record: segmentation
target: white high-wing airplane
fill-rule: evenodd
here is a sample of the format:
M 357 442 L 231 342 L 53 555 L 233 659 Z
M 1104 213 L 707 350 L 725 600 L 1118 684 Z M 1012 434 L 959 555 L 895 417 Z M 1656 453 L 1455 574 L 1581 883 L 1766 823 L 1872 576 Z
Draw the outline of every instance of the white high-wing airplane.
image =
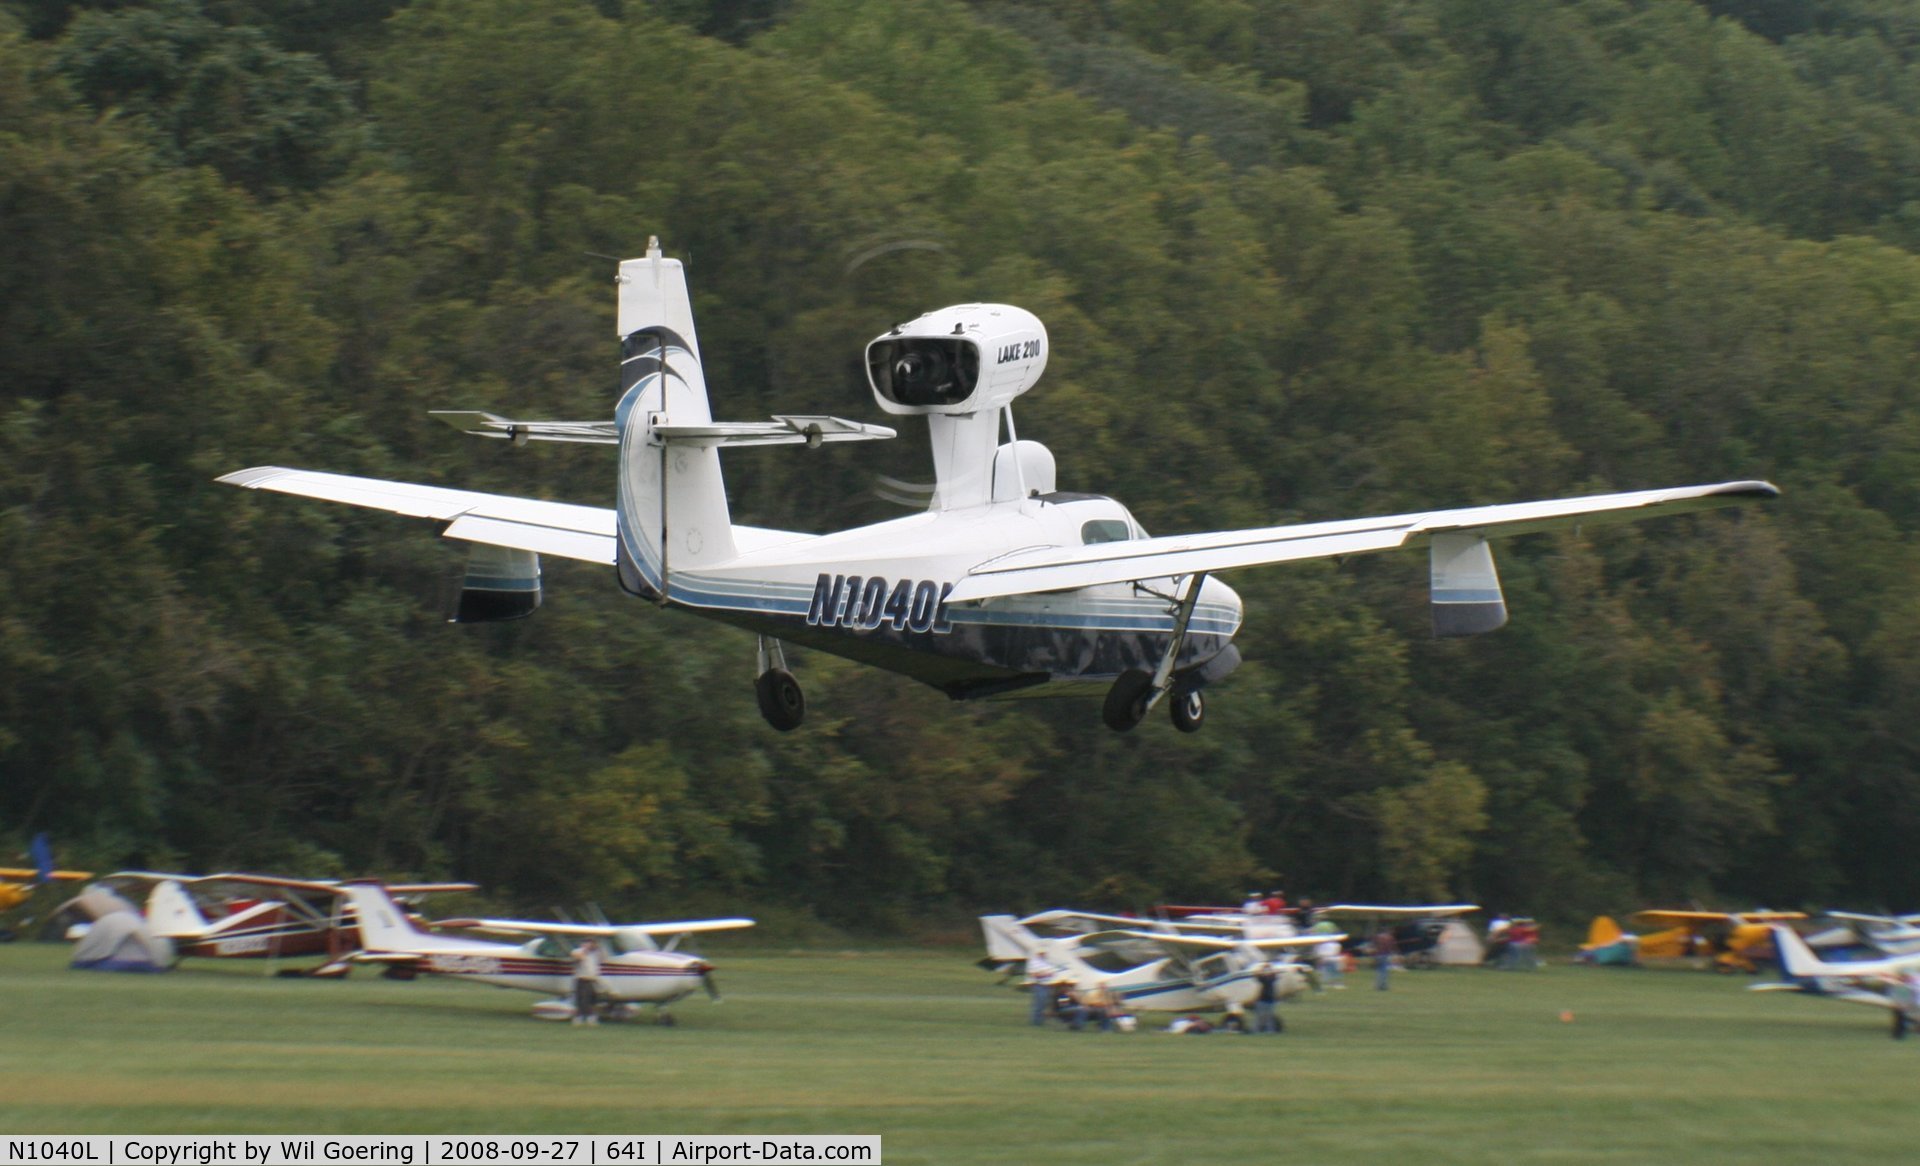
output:
M 865 350 L 869 384 L 883 412 L 927 417 L 937 484 L 925 513 L 820 536 L 733 524 L 718 459 L 722 446 L 839 442 L 894 437 L 893 429 L 826 416 L 776 416 L 772 422 L 713 422 L 683 269 L 651 242 L 646 256 L 619 264 L 617 322 L 622 345 L 620 394 L 610 421 L 518 421 L 475 410 L 435 414 L 466 432 L 519 444 L 540 440 L 618 445 L 613 509 L 277 467 L 237 470 L 219 481 L 438 520 L 442 535 L 471 547 L 455 623 L 523 618 L 541 603 L 541 554 L 611 565 L 628 593 L 759 634 L 757 694 L 763 716 L 779 731 L 799 726 L 806 704 L 780 645 L 791 642 L 906 674 L 959 699 L 1108 687 L 1102 716 L 1114 730 L 1130 730 L 1167 694 L 1176 727 L 1195 732 L 1204 718 L 1203 688 L 1236 668 L 1242 601 L 1215 573 L 1258 565 L 1428 546 L 1434 628 L 1442 637 L 1492 631 L 1507 617 L 1488 538 L 1713 508 L 1777 495 L 1770 483 L 1751 481 L 1150 538 L 1121 503 L 1104 496 L 1058 490 L 1053 455 L 1040 443 L 1016 438 L 1010 404 L 1038 381 L 1049 359 L 1047 333 L 1038 318 L 1014 306 L 966 303 L 929 313 L 876 337 Z
M 1920 915 L 1891 916 L 1838 911 L 1830 911 L 1825 917 L 1839 922 L 1839 926 L 1830 931 L 1809 937 L 1809 947 L 1817 951 L 1823 948 L 1861 945 L 1891 956 L 1920 953 Z
M 347 883 L 341 890 L 350 899 L 363 950 L 351 955 L 352 962 L 382 964 L 403 976 L 424 973 L 549 994 L 553 998 L 534 1005 L 533 1014 L 540 1019 L 569 1020 L 575 1013 L 569 990 L 574 966 L 569 951 L 583 937 L 591 937 L 602 946 L 601 974 L 602 1016 L 630 1020 L 644 1005 L 654 1005 L 658 1022 L 672 1023 L 665 1007 L 703 988 L 718 999 L 712 980 L 713 965 L 700 956 L 675 950 L 681 936 L 695 933 L 752 927 L 752 919 L 734 918 L 620 925 L 485 919 L 442 921 L 440 926 L 533 937 L 522 943 L 504 943 L 436 933 L 419 928 L 377 883 Z
M 1796 931 L 1777 923 L 1771 928 L 1780 962 L 1783 980 L 1750 986 L 1755 991 L 1794 991 L 1849 1003 L 1864 1004 L 1889 1010 L 1892 1014 L 1892 1036 L 1902 1038 L 1910 1028 L 1920 1027 L 1920 1000 L 1916 1000 L 1911 978 L 1920 972 L 1920 952 L 1864 960 L 1830 961 L 1821 959 Z
M 1178 1012 L 1214 1011 L 1251 1004 L 1258 989 L 1254 976 L 1260 966 L 1271 963 L 1279 975 L 1275 989 L 1283 999 L 1300 994 L 1310 986 L 1304 969 L 1292 956 L 1325 941 L 1344 941 L 1344 934 L 1276 936 L 1235 935 L 1215 925 L 1159 921 L 1058 909 L 1020 919 L 1003 915 L 980 917 L 990 965 L 1009 969 L 1037 954 L 1082 990 L 1100 985 L 1113 992 L 1131 1011 Z M 1119 924 L 1114 929 L 1086 931 L 1085 926 L 1105 922 Z M 1060 935 L 1040 936 L 1031 927 L 1060 931 Z

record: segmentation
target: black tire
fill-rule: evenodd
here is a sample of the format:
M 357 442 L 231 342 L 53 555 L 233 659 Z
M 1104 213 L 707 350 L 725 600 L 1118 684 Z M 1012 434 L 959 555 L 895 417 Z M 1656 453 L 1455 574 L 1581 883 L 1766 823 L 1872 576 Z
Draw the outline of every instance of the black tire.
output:
M 757 700 L 764 719 L 775 729 L 782 732 L 792 731 L 802 723 L 805 713 L 805 697 L 797 681 L 788 671 L 772 668 L 757 678 L 755 685 Z
M 1105 700 L 1102 712 L 1104 723 L 1115 732 L 1127 732 L 1136 727 L 1146 715 L 1148 697 L 1152 682 L 1151 674 L 1135 669 L 1124 672 L 1116 679 Z
M 1203 727 L 1205 716 L 1205 698 L 1198 688 L 1186 689 L 1176 688 L 1171 695 L 1170 706 L 1171 719 L 1176 729 L 1184 733 L 1196 733 Z

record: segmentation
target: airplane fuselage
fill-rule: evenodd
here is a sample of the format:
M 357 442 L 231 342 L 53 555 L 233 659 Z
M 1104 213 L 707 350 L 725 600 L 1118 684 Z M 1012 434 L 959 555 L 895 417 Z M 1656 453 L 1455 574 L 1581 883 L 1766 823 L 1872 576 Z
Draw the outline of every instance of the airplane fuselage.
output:
M 516 947 L 501 944 L 494 948 L 425 953 L 418 966 L 421 972 L 501 987 L 560 996 L 571 990 L 574 963 L 568 957 L 537 954 L 538 942 Z M 616 1002 L 664 1004 L 674 1002 L 702 988 L 702 975 L 712 967 L 697 956 L 670 952 L 632 952 L 605 956 L 601 960 L 600 996 Z
M 903 672 L 959 698 L 1016 692 L 1062 681 L 1110 682 L 1127 669 L 1150 670 L 1158 663 L 1174 631 L 1179 580 L 1159 579 L 958 604 L 946 600 L 953 583 L 982 561 L 1030 548 L 1124 541 L 1146 537 L 1122 505 L 1104 496 L 1055 494 L 953 510 L 932 511 L 819 537 L 747 527 L 732 528 L 739 555 L 723 564 L 676 570 L 672 560 L 673 532 L 669 529 L 664 564 L 646 563 L 641 572 L 654 599 L 664 590 L 667 604 L 782 640 Z M 1175 670 L 1213 669 L 1210 680 L 1230 670 L 1238 655 L 1224 655 L 1242 618 L 1242 602 L 1229 586 L 1209 577 L 1205 583 Z

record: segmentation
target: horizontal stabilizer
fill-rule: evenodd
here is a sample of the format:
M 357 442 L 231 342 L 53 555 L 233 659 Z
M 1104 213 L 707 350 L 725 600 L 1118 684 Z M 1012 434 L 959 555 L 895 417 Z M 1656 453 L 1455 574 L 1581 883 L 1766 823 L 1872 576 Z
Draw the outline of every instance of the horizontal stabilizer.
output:
M 769 422 L 701 422 L 679 425 L 669 423 L 652 426 L 651 433 L 662 440 L 721 446 L 792 444 L 819 445 L 825 443 L 895 438 L 896 431 L 886 426 L 861 423 L 826 415 L 777 415 Z M 519 445 L 533 440 L 576 443 L 617 444 L 620 438 L 615 421 L 531 421 L 511 419 L 482 411 L 447 411 L 432 411 L 430 415 L 470 435 L 507 440 Z

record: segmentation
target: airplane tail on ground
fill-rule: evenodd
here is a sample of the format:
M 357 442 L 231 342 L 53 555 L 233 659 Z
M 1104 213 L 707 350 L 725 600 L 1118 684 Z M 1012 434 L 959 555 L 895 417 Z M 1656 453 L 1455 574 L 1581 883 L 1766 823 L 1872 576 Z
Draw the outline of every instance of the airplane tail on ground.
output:
M 1611 916 L 1599 915 L 1592 920 L 1584 946 L 1589 948 L 1603 946 L 1617 941 L 1622 937 L 1623 933 L 1616 921 Z
M 989 961 L 1010 963 L 1023 961 L 1040 948 L 1040 939 L 1011 915 L 990 915 L 979 917 L 985 939 Z
M 1798 933 L 1783 925 L 1776 924 L 1772 928 L 1774 944 L 1778 954 L 1783 977 L 1802 980 L 1813 979 L 1823 976 L 1860 974 L 1845 968 L 1838 968 L 1828 964 L 1817 956 Z
M 352 907 L 363 950 L 368 952 L 412 951 L 438 938 L 418 928 L 381 885 L 373 883 L 346 883 L 342 889 Z
M 617 564 L 621 586 L 632 594 L 663 601 L 670 572 L 682 568 L 697 568 L 733 558 L 736 553 L 716 444 L 685 433 L 688 427 L 711 426 L 712 418 L 682 262 L 662 257 L 657 240 L 650 240 L 647 256 L 619 264 L 618 330 L 621 340 L 621 393 L 614 416 L 620 440 L 617 497 Z M 660 430 L 680 430 L 671 440 Z
M 154 935 L 171 939 L 193 938 L 206 934 L 211 927 L 179 881 L 172 879 L 165 879 L 155 884 L 148 897 L 145 913 L 149 929 Z

